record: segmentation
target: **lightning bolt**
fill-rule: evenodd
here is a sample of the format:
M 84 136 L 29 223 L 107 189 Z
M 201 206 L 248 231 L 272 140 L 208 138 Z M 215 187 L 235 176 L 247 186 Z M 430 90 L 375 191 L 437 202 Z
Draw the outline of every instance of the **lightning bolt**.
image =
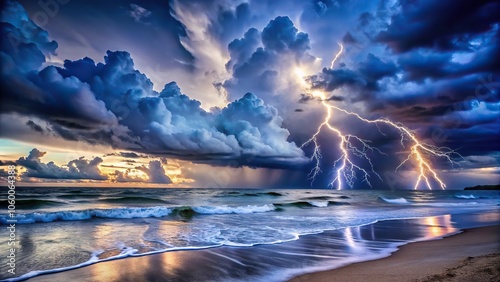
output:
M 322 157 L 318 137 L 323 128 L 327 128 L 338 136 L 340 140 L 338 147 L 341 155 L 334 163 L 335 175 L 329 185 L 333 187 L 336 182 L 338 184 L 337 189 L 341 190 L 343 186 L 343 181 L 352 188 L 356 179 L 356 171 L 361 172 L 364 182 L 371 186 L 369 179 L 370 173 L 365 169 L 354 163 L 353 156 L 366 160 L 370 167 L 370 171 L 380 179 L 382 180 L 379 174 L 375 172 L 372 162 L 367 153 L 376 151 L 383 154 L 379 149 L 369 145 L 370 141 L 362 139 L 354 135 L 343 133 L 339 128 L 332 125 L 330 121 L 334 110 L 354 117 L 364 122 L 377 125 L 382 124 L 388 125 L 398 131 L 401 136 L 401 144 L 404 149 L 405 141 L 410 142 L 411 146 L 408 156 L 397 166 L 396 171 L 408 162 L 412 161 L 416 163 L 418 177 L 414 187 L 416 191 L 423 180 L 431 191 L 432 190 L 431 179 L 437 182 L 440 188 L 444 190 L 446 186 L 443 181 L 432 167 L 429 158 L 434 157 L 444 158 L 453 165 L 459 164 L 452 159 L 453 155 L 462 156 L 450 148 L 444 147 L 439 147 L 429 144 L 423 142 L 418 139 L 415 132 L 401 124 L 385 118 L 371 119 L 365 118 L 354 112 L 348 111 L 344 109 L 328 103 L 327 95 L 325 92 L 311 89 L 306 81 L 304 73 L 301 69 L 296 69 L 296 73 L 303 88 L 314 97 L 319 98 L 327 113 L 324 120 L 319 126 L 314 134 L 300 147 L 302 148 L 310 144 L 314 144 L 314 150 L 311 159 L 315 164 L 308 177 L 313 181 L 321 171 L 321 159 Z M 331 68 L 333 68 L 336 61 L 341 55 L 343 51 L 343 45 L 339 42 L 340 50 L 335 55 L 331 63 Z
M 343 51 L 343 46 L 342 44 L 338 42 L 339 47 L 340 45 L 340 49 L 339 51 L 334 57 L 331 63 L 330 68 L 333 69 L 335 63 L 338 58 L 339 58 Z

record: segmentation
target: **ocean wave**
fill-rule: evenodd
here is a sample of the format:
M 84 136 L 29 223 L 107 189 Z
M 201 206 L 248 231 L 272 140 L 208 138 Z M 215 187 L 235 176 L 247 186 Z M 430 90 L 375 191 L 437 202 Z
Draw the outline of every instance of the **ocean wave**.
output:
M 459 203 L 447 202 L 435 202 L 431 203 L 423 203 L 418 205 L 437 207 L 460 207 L 474 206 L 480 204 L 477 202 L 463 202 Z
M 267 204 L 269 205 L 265 205 L 257 206 L 259 205 L 236 206 L 229 206 L 225 205 L 221 206 L 207 206 L 191 207 L 195 212 L 201 214 L 242 214 L 257 213 L 273 211 L 277 208 L 273 204 Z
M 97 198 L 102 196 L 103 195 L 95 194 L 65 194 L 61 195 L 58 195 L 57 198 L 66 199 L 73 199 L 88 198 L 92 199 L 93 198 Z
M 281 207 L 286 206 L 290 206 L 302 208 L 321 207 L 325 207 L 335 205 L 350 205 L 350 204 L 346 202 L 330 201 L 297 201 L 295 202 L 275 203 L 273 204 L 276 206 Z
M 56 206 L 65 205 L 66 203 L 64 202 L 48 200 L 34 199 L 16 199 L 15 203 L 15 207 L 18 209 L 33 209 L 45 207 Z M 8 201 L 4 200 L 0 202 L 0 206 L 2 206 L 6 207 L 9 205 Z
M 272 204 L 259 206 L 255 205 L 239 206 L 229 206 L 225 205 L 219 206 L 177 207 L 165 207 L 161 206 L 151 207 L 133 207 L 105 209 L 94 209 L 75 211 L 66 211 L 39 213 L 17 214 L 14 218 L 10 218 L 9 215 L 0 215 L 0 223 L 7 224 L 9 220 L 17 220 L 16 223 L 23 224 L 42 222 L 65 221 L 70 221 L 87 220 L 93 218 L 123 219 L 140 218 L 157 218 L 175 214 L 185 217 L 190 217 L 196 214 L 202 214 L 206 215 L 213 214 L 242 214 L 257 213 L 275 211 L 276 207 Z
M 379 199 L 385 202 L 393 204 L 411 204 L 404 198 L 394 198 L 390 199 L 386 198 L 380 196 Z
M 246 196 L 255 197 L 260 195 L 257 193 L 243 193 L 245 194 L 241 194 L 241 196 Z
M 326 201 L 332 199 L 332 197 L 328 196 L 315 196 L 313 197 L 306 197 L 301 199 L 304 200 L 324 200 Z
M 454 195 L 454 197 L 461 199 L 478 199 L 473 195 Z
M 276 192 L 267 192 L 263 193 L 260 193 L 264 195 L 275 196 L 283 196 L 283 194 Z
M 132 207 L 128 208 L 100 209 L 95 209 L 76 211 L 65 211 L 41 213 L 17 214 L 15 218 L 11 218 L 7 215 L 0 215 L 0 222 L 6 224 L 10 220 L 17 220 L 17 223 L 23 224 L 41 222 L 66 221 L 72 221 L 85 220 L 93 218 L 114 218 L 118 219 L 137 218 L 158 217 L 162 217 L 172 213 L 172 209 L 164 207 Z
M 313 206 L 318 207 L 326 207 L 330 204 L 329 203 L 328 201 L 309 201 L 308 203 Z
M 283 194 L 276 192 L 270 191 L 272 192 L 249 192 L 241 193 L 237 191 L 231 191 L 227 192 L 224 192 L 220 194 L 215 196 L 216 197 L 250 197 L 269 196 L 278 197 L 283 196 Z
M 99 199 L 98 202 L 117 203 L 167 203 L 169 202 L 159 199 L 155 198 L 145 197 L 130 196 L 128 197 L 118 197 Z

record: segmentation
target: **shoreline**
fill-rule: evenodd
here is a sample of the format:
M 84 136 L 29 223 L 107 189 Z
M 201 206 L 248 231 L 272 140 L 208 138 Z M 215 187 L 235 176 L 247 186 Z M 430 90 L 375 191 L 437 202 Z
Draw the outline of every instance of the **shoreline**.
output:
M 372 261 L 340 263 L 336 262 L 324 264 L 318 268 L 304 260 L 305 265 L 298 261 L 295 268 L 287 263 L 280 265 L 275 265 L 283 256 L 274 257 L 281 251 L 287 252 L 302 247 L 305 257 L 295 257 L 296 259 L 308 257 L 307 252 L 312 256 L 319 255 L 326 249 L 338 250 L 330 255 L 340 255 L 348 259 L 342 252 L 342 248 L 348 247 L 345 242 L 340 245 L 332 246 L 330 242 L 344 241 L 348 233 L 356 231 L 350 228 L 325 232 L 321 234 L 306 235 L 299 240 L 275 245 L 257 245 L 250 248 L 225 246 L 203 250 L 174 251 L 142 256 L 135 256 L 98 263 L 66 271 L 44 274 L 30 278 L 28 281 L 94 281 L 98 280 L 115 281 L 120 281 L 124 279 L 137 279 L 147 281 L 191 281 L 204 277 L 208 279 L 207 274 L 214 271 L 229 273 L 244 281 L 256 274 L 265 274 L 257 269 L 269 263 L 268 270 L 272 271 L 268 281 L 286 281 L 297 275 L 294 279 L 338 270 L 361 264 L 382 261 L 393 257 L 409 245 L 431 242 L 439 242 L 448 241 L 452 238 L 478 230 L 484 240 L 486 234 L 489 239 L 492 234 L 500 234 L 500 229 L 498 213 L 494 213 L 493 217 L 487 214 L 475 214 L 459 215 L 454 219 L 448 215 L 413 219 L 402 219 L 383 221 L 368 225 L 358 227 L 355 242 L 359 240 L 363 248 L 370 246 L 377 248 L 383 247 L 376 240 L 390 240 L 400 247 L 391 247 L 388 253 L 384 254 L 387 250 L 381 249 Z M 494 248 L 499 249 L 499 235 L 493 238 Z M 308 278 L 308 281 L 332 281 L 330 275 L 327 280 L 313 280 L 318 278 Z M 455 228 L 448 224 L 454 221 L 459 223 Z M 285 267 L 292 271 L 279 271 L 279 267 Z M 450 235 L 460 230 L 468 230 L 456 235 Z M 446 238 L 442 239 L 435 232 L 440 232 Z M 471 220 L 479 225 L 469 225 Z M 464 226 L 459 222 L 470 222 Z M 490 226 L 469 229 L 476 226 Z M 385 241 L 385 248 L 391 244 Z M 466 244 L 474 244 L 474 240 L 470 241 Z M 217 276 L 211 276 L 212 280 L 216 280 Z M 385 277 L 379 281 L 388 281 Z M 322 271 L 338 267 L 337 269 L 324 271 Z M 304 274 L 309 271 L 313 274 Z M 358 259 L 364 257 L 357 255 Z
M 475 281 L 494 281 L 500 277 L 500 229 L 500 225 L 465 229 L 461 233 L 455 234 L 439 239 L 409 243 L 400 247 L 389 256 L 384 258 L 354 263 L 335 269 L 315 272 L 299 275 L 287 281 L 292 282 L 300 282 L 311 281 L 315 282 L 330 281 L 347 281 L 351 282 L 364 281 L 454 281 L 454 277 L 467 280 L 467 277 L 476 279 Z

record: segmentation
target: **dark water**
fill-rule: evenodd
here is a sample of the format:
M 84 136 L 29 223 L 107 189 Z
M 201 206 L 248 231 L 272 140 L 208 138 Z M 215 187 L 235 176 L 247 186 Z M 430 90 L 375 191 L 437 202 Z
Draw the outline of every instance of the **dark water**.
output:
M 217 280 L 232 279 L 248 280 L 252 277 L 266 277 L 267 281 L 279 281 L 291 274 L 295 260 L 308 268 L 324 267 L 388 255 L 399 243 L 442 236 L 476 224 L 499 223 L 498 212 L 500 197 L 499 191 L 399 191 L 271 190 L 156 189 L 19 188 L 16 195 L 18 249 L 16 275 L 26 278 L 42 273 L 37 271 L 63 269 L 81 266 L 105 260 L 163 252 L 210 248 L 203 252 L 217 257 L 216 262 L 229 261 L 237 264 L 252 265 L 253 272 L 230 277 L 239 271 L 229 275 L 216 274 Z M 250 264 L 238 255 L 216 254 L 229 248 L 237 248 L 240 252 L 257 255 L 270 250 L 283 266 L 270 268 L 258 263 Z M 408 231 L 400 226 L 390 227 L 395 230 L 383 236 L 374 234 L 373 240 L 367 240 L 366 235 L 375 232 L 373 223 L 389 220 L 428 217 L 412 224 Z M 0 252 L 7 253 L 7 237 L 0 239 Z M 2 264 L 0 278 L 9 278 L 6 265 Z M 0 223 L 6 225 L 8 218 L 5 212 L 0 214 Z M 307 243 L 310 237 L 306 234 L 320 234 L 319 238 Z M 471 219 L 458 221 L 453 219 L 467 216 Z M 6 211 L 6 202 L 2 201 L 2 211 Z M 0 199 L 7 199 L 4 191 Z

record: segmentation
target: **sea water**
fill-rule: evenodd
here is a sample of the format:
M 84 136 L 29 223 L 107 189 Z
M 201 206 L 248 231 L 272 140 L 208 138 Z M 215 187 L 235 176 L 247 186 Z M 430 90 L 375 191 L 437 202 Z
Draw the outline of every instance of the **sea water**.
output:
M 292 251 L 289 242 L 304 240 L 305 235 L 322 233 L 329 231 L 342 230 L 339 242 L 335 241 L 335 249 L 345 249 L 338 263 L 343 264 L 372 256 L 384 256 L 393 251 L 395 241 L 422 239 L 417 236 L 389 236 L 375 248 L 369 244 L 359 244 L 364 239 L 358 234 L 344 234 L 361 231 L 360 227 L 387 220 L 450 215 L 491 213 L 498 212 L 500 201 L 500 191 L 418 191 L 298 190 L 180 189 L 163 189 L 73 188 L 21 188 L 16 190 L 16 234 L 18 239 L 16 261 L 16 281 L 46 273 L 62 271 L 108 260 L 172 251 L 205 249 L 226 246 L 246 248 L 251 252 L 262 246 L 278 246 L 271 249 L 285 257 L 290 253 L 310 260 L 309 267 L 320 266 L 318 255 L 311 255 L 310 250 Z M 440 233 L 434 236 L 450 234 L 458 230 L 449 223 L 439 222 Z M 7 253 L 9 249 L 7 237 L 0 239 L 0 253 Z M 0 279 L 12 278 L 7 271 L 8 266 L 3 263 L 0 267 Z M 0 220 L 1 225 L 8 225 L 9 216 L 3 207 Z M 7 207 L 6 192 L 1 192 L 2 206 Z M 267 269 L 261 272 L 272 278 L 275 273 Z M 498 216 L 494 216 L 487 221 L 499 223 Z M 357 248 L 350 248 L 353 240 L 357 242 Z M 286 272 L 286 261 L 280 273 Z M 425 232 L 420 237 L 433 237 Z M 473 227 L 474 222 L 461 227 Z

